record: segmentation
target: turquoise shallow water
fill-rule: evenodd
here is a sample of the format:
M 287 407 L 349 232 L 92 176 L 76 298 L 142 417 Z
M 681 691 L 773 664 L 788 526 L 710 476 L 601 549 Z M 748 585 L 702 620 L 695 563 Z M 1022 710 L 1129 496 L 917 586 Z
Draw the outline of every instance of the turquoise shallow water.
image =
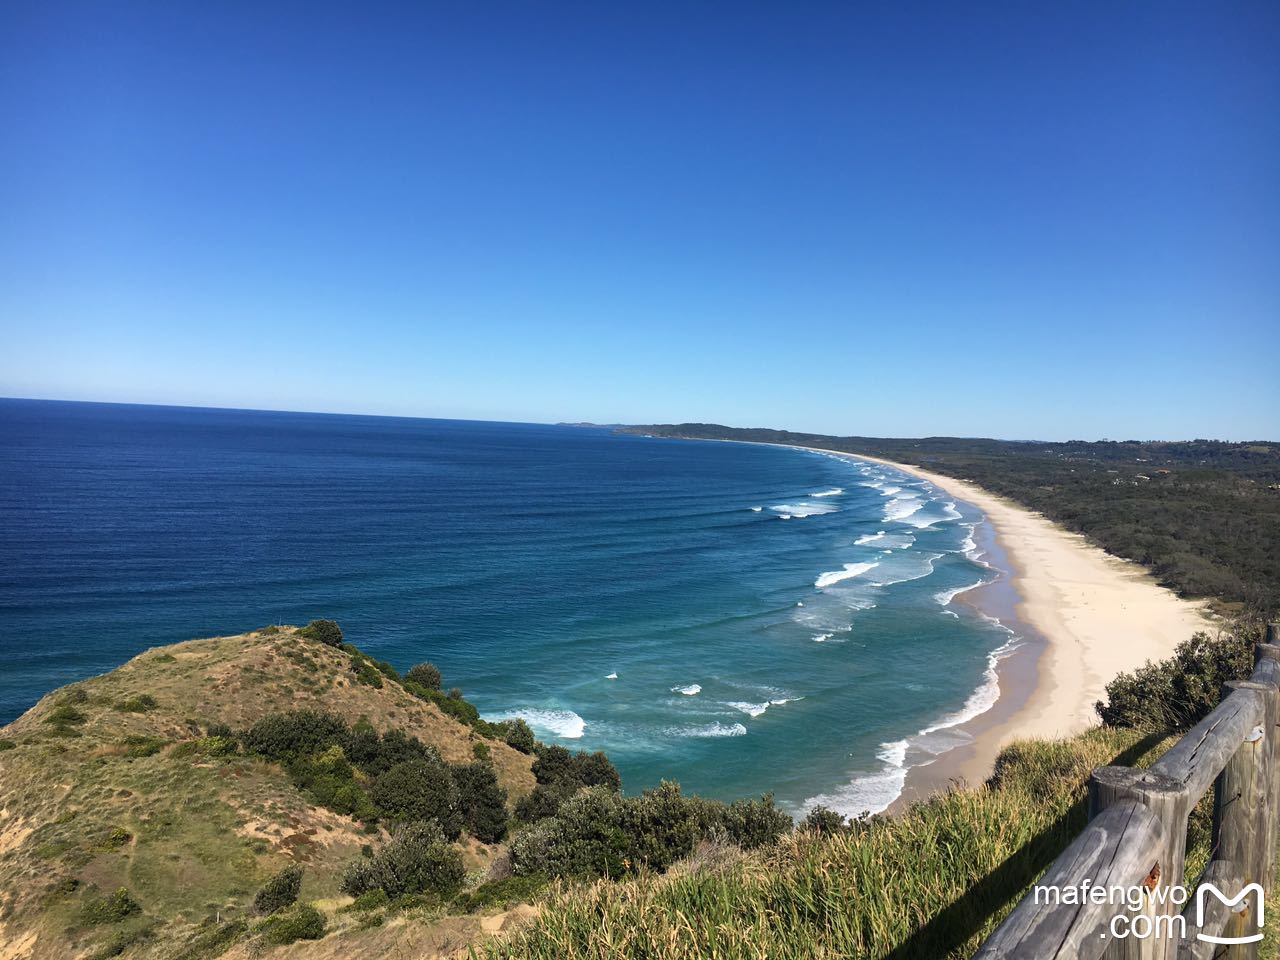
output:
M 885 467 L 823 454 L 766 446 L 661 440 L 569 427 L 0 400 L 0 645 L 9 668 L 0 679 L 0 720 L 10 720 L 54 686 L 111 668 L 149 645 L 323 616 L 338 618 L 353 641 L 402 667 L 430 658 L 490 717 L 522 715 L 549 741 L 610 752 L 631 792 L 668 778 L 722 799 L 770 790 L 791 810 L 819 800 L 850 813 L 884 808 L 900 789 L 905 768 L 956 744 L 955 723 L 989 705 L 994 695 L 992 662 L 1011 640 L 1005 628 L 953 600 L 957 593 L 990 577 L 971 536 L 980 516 L 924 482 Z

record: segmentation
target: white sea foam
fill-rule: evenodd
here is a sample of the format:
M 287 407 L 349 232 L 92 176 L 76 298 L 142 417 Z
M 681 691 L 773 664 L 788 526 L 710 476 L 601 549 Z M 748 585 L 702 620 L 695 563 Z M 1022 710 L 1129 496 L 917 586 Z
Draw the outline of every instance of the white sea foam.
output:
M 998 663 L 1019 647 L 1020 639 L 997 620 L 988 616 L 988 620 L 1009 634 L 1009 639 L 989 654 L 982 682 L 966 700 L 961 708 L 926 727 L 910 738 L 881 744 L 876 758 L 882 762 L 880 770 L 857 774 L 850 783 L 828 793 L 811 798 L 804 803 L 805 809 L 823 805 L 851 817 L 866 813 L 878 813 L 888 808 L 901 795 L 909 768 L 908 757 L 915 753 L 922 763 L 972 739 L 952 729 L 988 711 L 999 699 Z
M 698 684 L 695 683 L 684 686 L 678 686 L 671 688 L 671 692 L 679 693 L 688 696 L 693 696 L 699 694 L 703 688 Z
M 979 580 L 977 582 L 959 587 L 940 591 L 934 595 L 934 599 L 944 607 L 949 605 L 959 594 L 967 592 L 980 586 L 987 582 L 986 580 Z
M 586 724 L 581 716 L 571 710 L 545 709 L 537 709 L 529 708 L 510 711 L 496 718 L 500 720 L 513 719 L 523 719 L 536 731 L 545 732 L 562 739 L 580 739 L 584 734 Z
M 925 502 L 915 497 L 894 499 L 886 505 L 884 517 L 884 521 L 905 521 L 925 507 Z
M 998 663 L 1019 647 L 1019 638 L 997 621 L 993 621 L 1010 633 L 1009 640 L 988 655 L 982 683 L 967 699 L 964 705 L 957 711 L 944 717 L 932 725 L 919 732 L 922 737 L 962 724 L 988 711 L 998 700 L 1000 691 L 999 686 Z
M 738 701 L 728 702 L 724 705 L 729 706 L 754 718 L 764 714 L 772 706 L 777 706 L 803 699 L 803 697 L 776 697 L 760 703 L 745 701 Z
M 804 801 L 805 810 L 821 805 L 849 817 L 855 817 L 865 813 L 880 813 L 889 807 L 901 794 L 907 774 L 905 760 L 908 743 L 904 740 L 882 743 L 876 757 L 883 763 L 880 770 L 858 776 L 849 783 L 829 793 L 816 796 Z
M 866 534 L 859 537 L 854 541 L 854 545 L 864 545 L 881 541 L 886 537 L 886 531 L 881 530 L 874 534 Z
M 763 510 L 763 506 L 753 506 L 749 509 L 753 512 L 760 512 Z
M 800 518 L 822 515 L 836 512 L 840 509 L 836 505 L 828 503 L 815 503 L 803 501 L 792 504 L 782 504 L 774 505 L 768 508 L 778 514 Z
M 604 678 L 610 680 L 615 680 L 619 678 L 617 672 L 613 672 L 608 675 Z
M 844 493 L 844 489 L 837 487 L 824 491 L 811 493 L 810 496 L 817 498 L 821 498 L 837 496 Z
M 875 581 L 878 586 L 888 586 L 924 578 L 930 576 L 934 571 L 934 564 L 937 560 L 942 558 L 945 554 L 934 554 L 924 557 L 917 556 L 903 557 L 920 563 L 912 569 L 905 569 L 905 564 L 895 563 L 894 568 L 886 578 Z
M 707 725 L 682 727 L 667 727 L 664 732 L 667 736 L 678 737 L 704 738 L 719 737 L 729 737 L 745 735 L 748 729 L 740 723 L 726 724 L 717 721 Z
M 915 516 L 905 521 L 920 529 L 928 528 L 937 524 L 947 522 L 961 518 L 961 514 L 956 508 L 956 503 L 949 501 L 942 504 L 944 515 L 940 517 L 923 517 Z
M 825 633 L 819 634 L 813 637 L 813 641 L 819 643 L 825 642 L 832 639 L 834 633 Z
M 839 582 L 857 577 L 866 572 L 878 566 L 878 562 L 865 562 L 861 563 L 845 563 L 842 570 L 822 573 L 814 582 L 815 588 L 822 589 L 833 585 Z
M 777 519 L 784 520 L 789 520 L 793 517 L 789 514 L 781 514 Z

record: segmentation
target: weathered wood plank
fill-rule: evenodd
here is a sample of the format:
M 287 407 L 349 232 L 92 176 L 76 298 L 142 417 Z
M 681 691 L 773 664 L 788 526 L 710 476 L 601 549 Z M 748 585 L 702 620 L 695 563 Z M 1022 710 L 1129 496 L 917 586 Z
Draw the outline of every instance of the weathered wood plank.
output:
M 1221 936 L 1232 918 L 1232 912 L 1221 900 L 1211 896 L 1205 900 L 1206 907 L 1201 927 L 1196 926 L 1196 902 L 1193 896 L 1182 913 L 1188 937 L 1179 944 L 1177 960 L 1218 960 L 1225 955 L 1228 947 L 1198 939 L 1196 935 L 1202 933 L 1213 936 Z M 1229 861 L 1215 860 L 1206 869 L 1199 882 L 1210 882 L 1228 898 L 1235 897 L 1243 887 L 1239 870 Z
M 1214 782 L 1238 747 L 1256 726 L 1263 722 L 1265 707 L 1262 692 L 1254 689 L 1239 689 L 1232 692 L 1206 717 L 1194 727 L 1150 769 L 1183 782 L 1189 791 L 1189 803 L 1193 806 Z
M 1124 799 L 1139 800 L 1160 820 L 1164 829 L 1164 842 L 1158 851 L 1153 873 L 1149 880 L 1153 888 L 1167 889 L 1184 883 L 1184 867 L 1188 816 L 1190 808 L 1188 787 L 1180 781 L 1150 770 L 1140 770 L 1124 767 L 1102 767 L 1094 771 L 1089 784 L 1089 814 L 1091 820 L 1107 808 Z M 1174 960 L 1177 943 L 1166 936 L 1162 938 L 1127 938 L 1111 940 L 1102 954 L 1107 960 Z M 1172 899 L 1153 897 L 1141 911 L 1151 918 L 1175 914 L 1179 909 Z
M 1085 884 L 1106 887 L 1140 885 L 1150 874 L 1164 842 L 1164 829 L 1159 818 L 1138 800 L 1123 799 L 1100 813 L 1054 862 L 1037 885 L 1056 890 L 1079 889 Z M 975 960 L 1048 960 L 1053 959 L 1098 960 L 1106 944 L 1107 925 L 1120 909 L 1114 904 L 1088 901 L 1082 904 L 1037 903 L 1034 895 L 1027 895 L 975 955 Z
M 1267 846 L 1268 822 L 1267 803 L 1271 780 L 1269 761 L 1270 731 L 1265 717 L 1243 741 L 1224 768 L 1215 786 L 1212 845 L 1215 855 L 1236 864 L 1244 884 L 1267 882 L 1273 851 Z M 1231 697 L 1243 691 L 1255 692 L 1261 698 L 1270 688 L 1266 685 L 1245 681 L 1228 683 L 1224 687 Z M 1234 945 L 1228 954 L 1233 960 L 1251 960 L 1257 956 L 1257 943 Z

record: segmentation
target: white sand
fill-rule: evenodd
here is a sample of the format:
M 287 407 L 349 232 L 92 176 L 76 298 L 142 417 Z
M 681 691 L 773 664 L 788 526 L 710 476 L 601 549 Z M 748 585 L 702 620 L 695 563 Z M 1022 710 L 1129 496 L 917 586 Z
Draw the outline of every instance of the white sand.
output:
M 1012 582 L 1020 597 L 1017 615 L 1043 635 L 1048 645 L 1038 671 L 1038 680 L 1024 707 L 992 733 L 1002 740 L 991 749 L 1018 737 L 1056 737 L 1074 734 L 1098 722 L 1092 704 L 1103 696 L 1105 684 L 1118 674 L 1170 655 L 1174 647 L 1197 631 L 1212 628 L 1203 603 L 1184 600 L 1159 585 L 1139 565 L 1114 557 L 1077 534 L 1070 533 L 1038 514 L 992 494 L 970 482 L 943 476 L 907 464 L 877 461 L 931 481 L 942 490 L 982 510 L 1012 565 Z

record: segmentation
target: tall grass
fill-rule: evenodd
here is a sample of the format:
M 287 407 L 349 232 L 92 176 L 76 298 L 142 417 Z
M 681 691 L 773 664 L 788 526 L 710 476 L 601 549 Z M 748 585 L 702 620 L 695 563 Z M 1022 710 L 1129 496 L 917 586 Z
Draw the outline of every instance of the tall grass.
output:
M 952 791 L 916 805 L 900 817 L 876 820 L 832 836 L 796 833 L 770 849 L 701 868 L 691 866 L 622 883 L 602 881 L 587 887 L 559 887 L 536 922 L 510 938 L 491 942 L 483 954 L 490 960 L 702 960 L 763 960 L 767 958 L 957 958 L 969 956 L 1047 865 L 1084 825 L 1085 784 L 1090 770 L 1105 763 L 1149 763 L 1165 746 L 1133 730 L 1098 729 L 1066 741 L 1018 743 L 1003 754 L 991 783 L 977 789 Z

